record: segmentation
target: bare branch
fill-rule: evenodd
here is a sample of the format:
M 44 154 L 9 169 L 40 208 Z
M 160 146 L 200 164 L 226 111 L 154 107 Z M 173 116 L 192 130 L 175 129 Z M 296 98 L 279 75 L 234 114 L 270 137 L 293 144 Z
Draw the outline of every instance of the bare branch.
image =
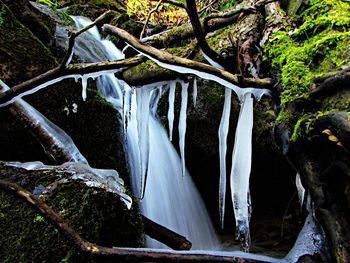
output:
M 187 240 L 184 236 L 182 236 L 175 232 L 155 222 L 144 216 L 142 216 L 142 220 L 144 224 L 145 229 L 145 233 L 150 236 L 150 237 L 159 241 L 176 250 L 190 250 L 192 246 L 191 242 Z
M 58 82 L 66 78 L 70 78 L 74 76 L 82 76 L 86 74 L 90 74 L 94 73 L 101 72 L 101 74 L 105 71 L 116 71 L 125 68 L 134 66 L 140 63 L 146 59 L 139 57 L 134 57 L 128 59 L 95 63 L 82 64 L 78 64 L 70 65 L 64 68 L 58 67 L 55 68 L 13 87 L 9 90 L 5 92 L 0 94 L 0 107 L 5 106 L 13 102 L 16 98 L 31 94 L 41 89 Z
M 213 0 L 208 3 L 208 4 L 198 11 L 199 14 L 203 12 L 208 8 L 212 6 L 212 5 L 218 1 L 219 0 Z
M 4 180 L 0 180 L 0 189 L 8 192 L 21 199 L 34 208 L 50 222 L 61 231 L 68 240 L 81 252 L 90 256 L 102 258 L 110 258 L 137 261 L 172 262 L 238 262 L 242 263 L 247 262 L 268 262 L 267 257 L 264 261 L 247 258 L 245 258 L 241 255 L 237 256 L 232 253 L 224 253 L 216 254 L 212 251 L 204 252 L 206 251 L 196 252 L 194 251 L 186 252 L 157 249 L 124 248 L 120 247 L 110 248 L 96 245 L 85 240 L 61 218 L 59 214 L 57 213 L 42 200 L 36 197 L 16 184 L 8 182 Z
M 158 9 L 163 0 L 159 0 L 159 1 L 155 8 L 152 9 L 149 13 L 144 25 L 142 30 L 140 34 L 140 38 L 141 40 L 144 34 L 149 21 L 151 16 L 154 12 L 158 11 Z
M 169 4 L 176 6 L 180 8 L 186 8 L 184 4 L 181 2 L 173 0 L 164 0 L 161 2 Z M 153 1 L 159 1 L 157 0 L 150 0 Z
M 198 44 L 202 51 L 205 57 L 210 63 L 210 64 L 215 65 L 223 69 L 224 68 L 228 69 L 229 67 L 224 65 L 226 64 L 223 58 L 212 49 L 210 47 L 207 42 L 205 38 L 206 34 L 203 26 L 198 16 L 196 4 L 196 0 L 186 0 L 186 9 L 192 25 L 194 33 L 196 37 Z
M 81 34 L 85 32 L 93 27 L 104 19 L 110 14 L 113 12 L 110 10 L 105 12 L 101 15 L 91 24 L 75 32 L 71 32 L 69 38 L 69 44 L 66 54 L 61 63 L 60 67 L 63 68 L 67 66 L 73 54 L 73 49 L 75 41 L 76 38 Z
M 155 61 L 155 62 L 161 66 L 170 65 L 167 67 L 180 73 L 195 74 L 201 77 L 214 80 L 221 84 L 225 83 L 230 86 L 234 86 L 238 88 L 236 85 L 243 87 L 249 86 L 271 88 L 273 85 L 271 79 L 260 79 L 244 78 L 240 75 L 236 75 L 229 72 L 207 64 L 176 56 L 169 53 L 163 50 L 159 50 L 153 47 L 140 42 L 139 40 L 127 32 L 111 25 L 105 24 L 102 29 L 107 33 L 116 35 L 125 41 L 141 53 Z
M 346 68 L 342 70 L 335 72 L 331 72 L 327 73 L 321 77 L 315 79 L 314 82 L 317 83 L 321 83 L 317 88 L 310 93 L 310 97 L 313 98 L 318 98 L 328 96 L 337 92 L 341 90 L 348 89 L 349 89 L 350 75 L 350 68 Z

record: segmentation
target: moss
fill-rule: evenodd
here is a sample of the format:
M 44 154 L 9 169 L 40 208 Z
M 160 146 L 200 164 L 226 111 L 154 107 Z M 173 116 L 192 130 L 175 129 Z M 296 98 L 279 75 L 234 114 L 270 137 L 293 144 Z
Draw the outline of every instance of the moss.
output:
M 292 127 L 298 124 L 298 120 L 301 116 L 291 118 L 286 109 L 289 104 L 302 100 L 307 104 L 309 99 L 309 94 L 313 88 L 312 84 L 315 77 L 319 76 L 331 71 L 339 70 L 344 66 L 350 64 L 350 18 L 349 14 L 350 10 L 350 4 L 339 0 L 314 0 L 310 2 L 309 7 L 298 16 L 298 21 L 301 21 L 300 25 L 293 31 L 287 26 L 284 31 L 277 31 L 271 38 L 270 42 L 265 49 L 264 60 L 271 64 L 272 71 L 281 71 L 281 102 L 282 112 L 275 122 L 277 124 L 283 121 L 295 131 Z M 330 101 L 324 108 L 336 110 L 339 105 L 332 105 Z M 316 112 L 309 112 L 310 115 Z M 345 101 L 343 104 L 349 105 Z M 339 107 L 338 109 L 343 109 L 343 107 Z
M 229 26 L 218 30 L 214 32 L 214 34 L 210 36 L 207 40 L 210 47 L 212 47 L 213 50 L 219 51 L 224 48 L 228 48 L 232 46 L 231 42 L 230 42 L 228 37 L 227 37 L 232 29 L 232 26 Z
M 139 65 L 131 68 L 127 70 L 123 73 L 125 79 L 128 79 L 129 84 L 134 85 L 142 85 L 147 83 L 144 81 L 150 81 L 154 82 L 163 80 L 167 80 L 175 78 L 178 76 L 174 71 L 168 70 L 159 66 L 151 60 L 147 60 L 146 62 L 142 63 Z
M 44 72 L 43 66 L 39 65 L 37 58 L 40 57 L 40 62 L 47 67 L 53 67 L 57 65 L 55 60 L 48 48 L 26 27 L 18 21 L 9 8 L 0 1 L 0 10 L 3 10 L 2 16 L 3 20 L 0 32 L 0 51 L 1 63 L 0 78 L 10 86 L 17 83 L 13 81 L 21 82 Z M 15 48 L 19 46 L 22 48 Z M 31 69 L 29 72 L 28 68 Z
M 292 135 L 290 139 L 291 142 L 296 142 L 296 141 L 301 134 L 302 136 L 302 133 L 300 129 L 300 126 L 302 122 L 304 119 L 305 118 L 300 118 L 296 123 L 294 127 L 294 129 Z
M 143 226 L 136 202 L 131 210 L 127 210 L 122 202 L 114 195 L 97 188 L 90 188 L 76 181 L 70 181 L 58 185 L 51 196 L 46 196 L 45 201 L 68 222 L 70 226 L 74 229 L 86 240 L 105 246 L 121 246 L 138 247 L 143 245 Z M 80 254 L 54 226 L 47 222 L 45 218 L 40 215 L 22 201 L 5 192 L 0 192 L 0 230 L 2 234 L 0 238 L 0 262 L 92 262 Z M 0 178 L 13 181 L 32 191 L 35 186 L 42 185 L 46 186 L 57 180 L 56 173 L 34 172 L 22 173 L 22 169 L 7 169 L 3 167 Z M 65 174 L 60 175 L 65 179 Z

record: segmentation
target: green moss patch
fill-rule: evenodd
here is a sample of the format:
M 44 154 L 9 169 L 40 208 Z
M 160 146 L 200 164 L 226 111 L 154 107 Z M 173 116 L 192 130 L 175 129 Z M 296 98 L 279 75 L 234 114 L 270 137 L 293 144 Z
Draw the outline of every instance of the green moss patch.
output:
M 295 23 L 300 23 L 295 29 L 289 26 L 273 34 L 265 49 L 264 60 L 271 64 L 271 70 L 280 72 L 280 84 L 282 88 L 281 95 L 281 112 L 276 121 L 276 125 L 284 121 L 292 131 L 294 141 L 297 137 L 297 126 L 298 120 L 307 114 L 317 114 L 313 110 L 308 107 L 314 101 L 310 101 L 309 95 L 313 88 L 314 79 L 329 72 L 341 70 L 345 66 L 350 64 L 350 3 L 339 0 L 311 0 L 308 7 L 297 17 Z M 346 110 L 348 103 L 344 100 L 340 103 L 334 104 L 326 102 L 321 106 L 322 110 L 333 111 Z M 296 111 L 289 112 L 288 105 L 304 103 L 304 109 L 298 110 L 299 114 L 295 114 Z M 316 111 L 321 109 L 316 107 Z
M 281 94 L 281 99 L 282 105 L 293 101 L 302 97 L 307 99 L 313 79 L 318 76 L 333 70 L 338 70 L 344 65 L 350 63 L 350 57 L 347 55 L 350 50 L 349 46 L 350 42 L 350 4 L 340 1 L 325 1 L 315 0 L 310 2 L 310 7 L 301 14 L 299 18 L 303 22 L 295 31 L 280 31 L 275 33 L 266 49 L 265 59 L 270 61 L 273 69 L 281 69 L 281 77 L 283 90 Z
M 115 246 L 138 247 L 143 246 L 143 227 L 136 202 L 131 210 L 127 210 L 117 196 L 97 188 L 90 188 L 77 181 L 69 181 L 65 183 L 59 183 L 57 188 L 53 192 L 51 196 L 44 196 L 45 202 L 53 208 L 83 238 L 91 242 L 108 247 Z M 0 238 L 0 262 L 92 262 L 77 251 L 57 229 L 43 217 L 25 203 L 9 193 L 0 191 L 0 230 L 2 234 Z M 2 167 L 0 178 L 12 181 L 32 192 L 36 186 L 47 186 L 58 180 L 55 172 L 22 171 L 22 169 L 6 168 Z M 65 178 L 65 174 L 60 175 Z

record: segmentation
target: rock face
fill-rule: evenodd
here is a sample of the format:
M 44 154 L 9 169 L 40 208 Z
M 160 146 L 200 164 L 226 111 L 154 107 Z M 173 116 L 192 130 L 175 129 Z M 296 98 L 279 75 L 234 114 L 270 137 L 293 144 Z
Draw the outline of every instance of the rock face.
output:
M 104 246 L 115 246 L 138 247 L 143 246 L 143 225 L 136 202 L 130 211 L 126 207 L 120 200 L 119 197 L 102 189 L 88 187 L 81 182 L 69 179 L 71 175 L 63 170 L 29 171 L 21 168 L 9 167 L 0 162 L 0 179 L 15 183 L 35 195 L 40 195 L 40 189 L 51 189 L 47 195 L 43 194 L 42 198 L 51 207 L 85 240 Z M 84 262 L 91 261 L 91 258 L 86 258 L 77 251 L 63 234 L 34 209 L 20 199 L 7 192 L 0 191 L 0 230 L 2 234 L 0 238 L 0 262 L 30 261 L 37 262 L 49 261 L 54 262 Z M 97 259 L 92 262 L 99 262 Z
M 126 163 L 120 131 L 118 114 L 113 107 L 98 95 L 92 82 L 88 86 L 88 97 L 85 103 L 81 97 L 81 84 L 66 80 L 23 98 L 69 135 L 92 167 L 116 169 L 128 183 L 128 167 Z M 74 181 L 58 186 L 47 202 L 81 234 L 88 241 L 107 246 L 125 246 L 138 247 L 143 245 L 143 228 L 137 204 L 130 211 L 113 195 L 100 190 L 91 188 Z M 0 79 L 11 87 L 57 66 L 61 58 L 55 57 L 56 51 L 54 44 L 54 23 L 47 16 L 38 13 L 27 1 L 0 1 Z M 86 262 L 82 256 L 78 254 L 58 231 L 30 208 L 9 194 L 0 191 L 0 219 L 1 223 L 0 262 L 27 261 L 39 261 L 62 262 L 62 260 Z M 8 107 L 0 108 L 0 160 L 25 162 L 39 160 L 47 164 L 51 163 L 40 145 L 26 127 L 9 113 Z M 58 179 L 53 175 L 32 172 L 29 179 L 19 170 L 7 170 L 1 166 L 0 178 L 17 183 L 31 192 L 38 185 L 46 186 Z

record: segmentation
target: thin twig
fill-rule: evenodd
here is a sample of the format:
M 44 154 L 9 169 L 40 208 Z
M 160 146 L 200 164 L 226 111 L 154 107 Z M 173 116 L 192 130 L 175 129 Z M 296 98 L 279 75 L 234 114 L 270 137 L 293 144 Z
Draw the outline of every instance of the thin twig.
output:
M 185 3 L 184 5 L 182 2 L 181 2 L 173 0 L 164 0 L 161 2 L 169 4 L 176 6 L 180 8 L 182 8 L 186 9 Z M 157 0 L 150 0 L 153 1 L 159 1 Z
M 212 1 L 208 3 L 208 4 L 198 11 L 199 14 L 203 12 L 208 8 L 218 1 L 219 0 L 212 0 Z
M 206 34 L 204 27 L 200 20 L 198 16 L 196 2 L 195 0 L 186 0 L 186 6 L 187 6 L 186 10 L 191 21 L 192 27 L 197 40 L 198 44 L 206 58 L 207 59 L 209 60 L 210 64 L 214 64 L 219 67 L 224 68 L 226 68 L 224 59 L 210 47 L 205 38 Z
M 66 54 L 61 63 L 60 68 L 65 68 L 69 63 L 73 54 L 73 48 L 75 43 L 75 39 L 81 34 L 95 26 L 95 25 L 103 20 L 107 16 L 113 12 L 110 10 L 108 10 L 98 17 L 94 22 L 87 26 L 77 31 L 73 32 L 70 33 L 68 47 Z
M 153 13 L 158 11 L 158 9 L 160 6 L 163 0 L 160 0 L 157 4 L 155 8 L 152 9 L 149 13 L 145 23 L 142 30 L 140 36 L 140 38 L 141 40 L 145 32 L 147 26 L 151 17 L 151 16 Z

